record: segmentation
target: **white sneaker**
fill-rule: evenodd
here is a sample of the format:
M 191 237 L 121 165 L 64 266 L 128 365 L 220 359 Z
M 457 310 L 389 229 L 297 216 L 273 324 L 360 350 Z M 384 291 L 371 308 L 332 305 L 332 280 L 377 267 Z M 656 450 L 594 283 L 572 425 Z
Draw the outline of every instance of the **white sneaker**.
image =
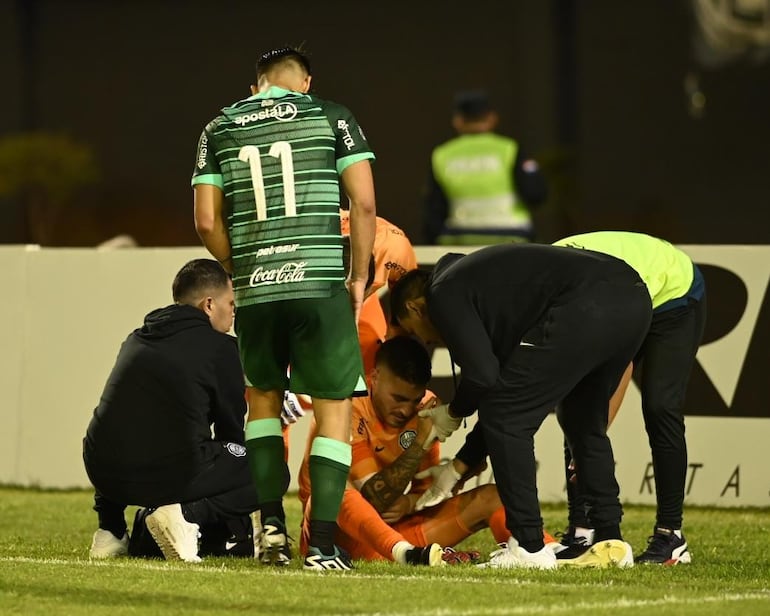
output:
M 556 558 L 552 550 L 548 547 L 544 547 L 535 553 L 531 553 L 522 548 L 514 538 L 510 537 L 507 544 L 500 544 L 504 547 L 491 553 L 489 561 L 476 566 L 483 568 L 522 568 L 555 569 L 557 566 Z
M 166 560 L 179 560 L 187 562 L 201 562 L 198 552 L 199 525 L 188 522 L 184 517 L 179 503 L 159 507 L 145 518 L 146 526 L 160 548 Z
M 129 539 L 127 531 L 120 540 L 109 531 L 100 528 L 94 533 L 89 553 L 90 559 L 104 559 L 126 555 L 128 551 L 128 545 Z

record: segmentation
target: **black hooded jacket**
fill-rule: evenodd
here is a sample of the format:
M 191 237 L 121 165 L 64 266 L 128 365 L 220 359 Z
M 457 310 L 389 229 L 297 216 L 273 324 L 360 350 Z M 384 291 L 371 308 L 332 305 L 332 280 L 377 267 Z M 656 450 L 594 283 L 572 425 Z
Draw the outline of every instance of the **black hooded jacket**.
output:
M 580 251 L 545 245 L 508 244 L 488 247 L 467 255 L 447 254 L 436 263 L 426 290 L 426 300 L 431 321 L 442 336 L 453 360 L 462 370 L 460 382 L 451 405 L 453 414 L 467 416 L 475 411 L 482 396 L 499 382 L 500 368 L 518 347 L 527 332 L 538 323 L 550 307 L 590 293 L 590 288 L 599 281 L 616 281 L 631 284 L 643 284 L 637 273 L 624 262 L 611 256 L 586 250 Z
M 100 474 L 118 477 L 134 477 L 151 471 L 154 479 L 175 478 L 181 480 L 196 473 L 205 455 L 204 444 L 212 440 L 211 427 L 213 423 L 216 439 L 242 443 L 245 412 L 244 381 L 235 339 L 213 329 L 206 314 L 195 307 L 176 304 L 155 310 L 146 316 L 143 327 L 132 332 L 122 345 L 98 405 L 88 426 L 84 447 L 87 464 L 98 466 Z

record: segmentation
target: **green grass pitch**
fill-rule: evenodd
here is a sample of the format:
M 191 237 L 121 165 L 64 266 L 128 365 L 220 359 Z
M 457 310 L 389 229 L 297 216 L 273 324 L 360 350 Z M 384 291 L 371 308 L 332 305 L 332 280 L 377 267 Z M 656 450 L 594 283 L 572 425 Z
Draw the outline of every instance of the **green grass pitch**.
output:
M 252 559 L 207 559 L 196 565 L 124 558 L 90 563 L 87 552 L 96 523 L 90 491 L 42 491 L 0 487 L 0 614 L 132 615 L 137 614 L 189 615 L 282 614 L 322 616 L 339 614 L 440 615 L 564 614 L 571 616 L 612 614 L 697 615 L 770 615 L 770 509 L 730 509 L 686 508 L 686 532 L 694 563 L 675 567 L 636 567 L 625 570 L 585 570 L 563 569 L 554 571 L 482 570 L 466 565 L 433 569 L 401 566 L 390 563 L 359 563 L 354 572 L 321 574 L 302 571 L 299 561 L 282 570 L 261 567 Z M 644 547 L 654 519 L 654 511 L 648 507 L 625 506 L 624 535 L 638 553 Z M 543 506 L 547 530 L 561 530 L 567 521 L 563 503 Z M 485 556 L 496 547 L 487 529 L 468 539 L 461 547 L 480 549 Z M 291 494 L 286 501 L 292 535 L 297 533 L 300 512 L 297 498 Z M 131 523 L 134 509 L 129 507 L 126 519 Z

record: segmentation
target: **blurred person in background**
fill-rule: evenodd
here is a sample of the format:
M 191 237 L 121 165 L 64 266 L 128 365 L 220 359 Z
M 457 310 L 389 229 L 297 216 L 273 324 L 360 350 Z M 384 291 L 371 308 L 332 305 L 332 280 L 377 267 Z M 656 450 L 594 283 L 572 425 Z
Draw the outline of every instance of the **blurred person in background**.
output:
M 547 184 L 537 162 L 528 156 L 516 140 L 494 133 L 499 118 L 486 93 L 482 91 L 458 92 L 455 98 L 452 125 L 458 135 L 434 149 L 431 158 L 431 170 L 427 193 L 424 203 L 424 232 L 428 243 L 448 245 L 476 245 L 533 241 L 534 232 L 530 209 L 543 203 L 547 196 Z

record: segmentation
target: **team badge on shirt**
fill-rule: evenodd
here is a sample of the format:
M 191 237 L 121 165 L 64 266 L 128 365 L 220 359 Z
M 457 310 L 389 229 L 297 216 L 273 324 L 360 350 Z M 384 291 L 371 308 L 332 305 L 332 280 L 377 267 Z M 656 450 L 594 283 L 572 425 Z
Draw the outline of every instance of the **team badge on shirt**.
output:
M 246 454 L 246 448 L 242 445 L 235 443 L 229 442 L 225 445 L 229 453 L 236 457 L 244 457 Z
M 405 450 L 409 448 L 413 443 L 416 436 L 416 431 L 412 430 L 407 430 L 402 432 L 399 438 L 399 443 L 401 447 Z

